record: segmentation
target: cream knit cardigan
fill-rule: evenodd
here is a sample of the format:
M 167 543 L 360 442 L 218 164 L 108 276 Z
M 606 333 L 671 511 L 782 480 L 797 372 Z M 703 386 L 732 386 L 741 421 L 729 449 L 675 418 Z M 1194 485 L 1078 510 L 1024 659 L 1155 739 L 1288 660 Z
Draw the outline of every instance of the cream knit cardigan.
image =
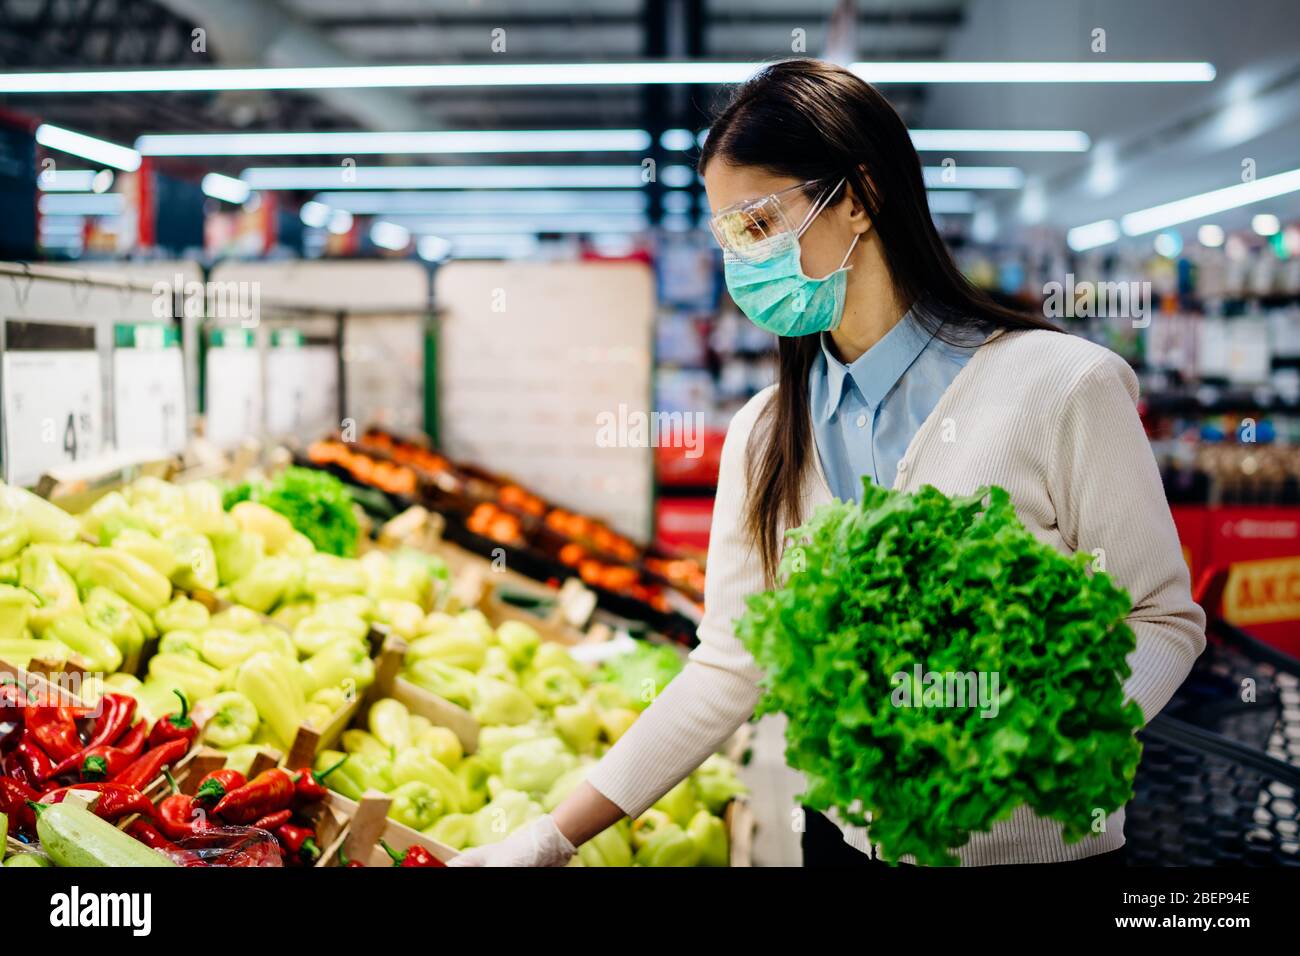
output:
M 1065 553 L 1092 552 L 1134 601 L 1128 621 L 1137 636 L 1125 692 L 1139 703 L 1147 720 L 1158 713 L 1183 681 L 1204 645 L 1205 614 L 1191 599 L 1188 574 L 1152 452 L 1136 412 L 1137 380 L 1129 366 L 1112 352 L 1072 335 L 1037 330 L 1002 333 L 979 347 L 915 435 L 898 467 L 894 488 L 909 492 L 929 483 L 949 495 L 967 494 L 987 484 L 1007 488 L 1020 519 L 1034 535 Z M 733 621 L 743 613 L 745 597 L 764 588 L 761 566 L 742 527 L 746 491 L 745 448 L 759 414 L 774 392 L 772 386 L 756 396 L 733 417 L 724 445 L 709 548 L 704 618 L 688 666 L 594 769 L 589 782 L 634 818 L 714 752 L 753 712 L 761 671 L 733 634 Z M 958 852 L 964 866 L 1082 859 L 1123 845 L 1123 808 L 1107 817 L 1104 831 L 1069 846 L 1061 838 L 1059 824 L 1038 817 L 1024 805 L 988 832 L 976 834 Z M 806 475 L 803 515 L 832 498 L 819 464 Z M 848 843 L 865 852 L 870 842 L 862 829 L 842 826 Z

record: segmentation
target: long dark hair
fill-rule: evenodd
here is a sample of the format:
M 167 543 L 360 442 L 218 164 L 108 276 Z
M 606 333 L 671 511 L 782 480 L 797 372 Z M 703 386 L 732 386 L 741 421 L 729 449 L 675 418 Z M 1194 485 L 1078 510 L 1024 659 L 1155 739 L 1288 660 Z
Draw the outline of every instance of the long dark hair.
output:
M 770 65 L 740 87 L 710 127 L 698 164 L 702 172 L 715 157 L 733 165 L 752 166 L 807 182 L 809 199 L 843 179 L 869 213 L 895 287 L 921 325 L 949 343 L 974 345 L 990 328 L 1059 330 L 1044 319 L 998 305 L 961 275 L 935 228 L 928 205 L 921 164 L 904 122 L 878 90 L 841 67 L 813 59 L 794 59 Z M 800 495 L 812 444 L 808 375 L 820 346 L 818 336 L 779 337 L 776 397 L 763 410 L 746 451 L 749 492 L 745 515 L 746 531 L 758 550 L 768 582 L 775 580 L 780 554 L 779 521 L 791 527 L 801 522 Z

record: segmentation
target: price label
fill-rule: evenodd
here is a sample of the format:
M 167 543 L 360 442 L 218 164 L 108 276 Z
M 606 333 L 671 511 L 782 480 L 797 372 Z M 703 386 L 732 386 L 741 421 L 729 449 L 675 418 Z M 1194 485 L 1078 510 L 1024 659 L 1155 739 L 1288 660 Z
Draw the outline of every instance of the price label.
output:
M 262 368 L 258 352 L 250 347 L 219 346 L 210 348 L 206 354 L 206 435 L 213 444 L 222 448 L 233 447 L 246 439 L 260 437 L 262 430 L 263 404 Z
M 178 347 L 151 341 L 137 332 L 136 347 L 115 349 L 113 362 L 115 439 L 120 451 L 150 450 L 175 453 L 183 451 L 186 440 L 186 406 L 182 352 Z
M 98 353 L 90 350 L 37 350 L 8 351 L 3 355 L 5 458 L 6 481 L 19 485 L 34 485 L 48 469 L 101 454 L 104 443 L 101 370 Z
M 274 347 L 267 355 L 267 416 L 268 430 L 272 435 L 310 438 L 338 427 L 337 417 L 338 387 L 336 353 L 331 346 L 309 345 Z

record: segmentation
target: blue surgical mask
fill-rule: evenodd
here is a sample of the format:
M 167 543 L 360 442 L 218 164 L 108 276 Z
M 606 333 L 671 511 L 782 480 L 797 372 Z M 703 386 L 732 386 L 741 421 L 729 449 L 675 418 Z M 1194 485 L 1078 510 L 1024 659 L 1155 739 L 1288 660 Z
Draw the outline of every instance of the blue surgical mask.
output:
M 823 278 L 815 279 L 805 275 L 802 268 L 799 238 L 824 207 L 825 200 L 813 209 L 799 229 L 772 237 L 761 261 L 750 261 L 724 252 L 724 274 L 729 293 L 742 312 L 758 327 L 780 336 L 801 336 L 830 331 L 838 327 L 843 314 L 848 270 L 847 264 L 859 237 L 855 236 L 839 268 Z M 826 199 L 836 192 L 831 190 Z

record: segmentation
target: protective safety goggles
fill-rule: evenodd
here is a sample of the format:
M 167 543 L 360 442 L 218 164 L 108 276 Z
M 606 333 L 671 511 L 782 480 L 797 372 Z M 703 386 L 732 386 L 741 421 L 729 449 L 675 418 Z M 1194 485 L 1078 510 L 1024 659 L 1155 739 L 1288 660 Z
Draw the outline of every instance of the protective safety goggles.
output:
M 727 207 L 711 217 L 710 228 L 725 253 L 747 262 L 763 261 L 779 249 L 780 244 L 772 241 L 789 234 L 799 237 L 828 203 L 843 183 L 843 178 L 835 186 L 823 192 L 802 217 L 795 219 L 799 201 L 807 188 L 819 180 L 809 180 L 764 197 L 740 202 Z

